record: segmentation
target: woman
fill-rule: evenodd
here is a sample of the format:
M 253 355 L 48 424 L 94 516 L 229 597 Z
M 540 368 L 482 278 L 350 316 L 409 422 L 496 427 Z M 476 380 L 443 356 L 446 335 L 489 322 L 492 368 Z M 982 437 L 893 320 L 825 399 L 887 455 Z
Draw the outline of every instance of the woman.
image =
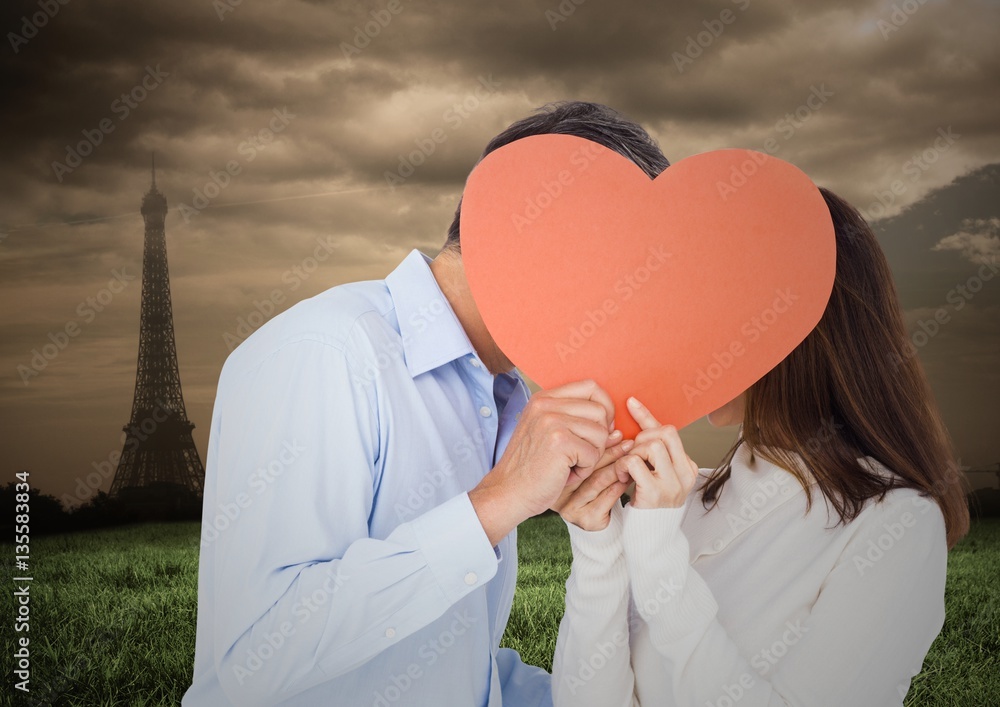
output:
M 708 417 L 713 426 L 742 424 L 740 437 L 719 468 L 700 472 L 685 453 L 675 428 L 661 426 L 637 400 L 629 400 L 629 412 L 643 429 L 633 443 L 623 442 L 625 456 L 568 489 L 558 508 L 569 527 L 574 557 L 554 663 L 553 694 L 556 707 L 809 705 L 864 706 L 900 705 L 943 621 L 947 549 L 968 532 L 968 511 L 947 436 L 920 365 L 912 356 L 890 271 L 871 229 L 854 208 L 832 193 L 822 190 L 833 218 L 837 242 L 836 278 L 829 303 L 820 323 L 787 358 L 743 394 Z M 623 508 L 617 498 L 630 481 L 636 484 L 630 503 Z

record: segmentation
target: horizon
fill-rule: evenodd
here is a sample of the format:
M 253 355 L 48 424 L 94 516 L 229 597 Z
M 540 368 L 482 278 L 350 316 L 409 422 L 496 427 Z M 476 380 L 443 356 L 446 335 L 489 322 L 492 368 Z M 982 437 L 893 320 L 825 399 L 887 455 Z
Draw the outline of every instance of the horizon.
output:
M 466 177 L 491 137 L 543 104 L 565 98 L 603 102 L 643 125 L 672 162 L 709 149 L 743 147 L 775 154 L 850 201 L 871 219 L 891 265 L 914 346 L 934 389 L 963 466 L 990 470 L 1000 461 L 996 401 L 1000 393 L 1000 280 L 989 270 L 1000 254 L 1000 105 L 995 89 L 1000 47 L 995 40 L 995 4 L 969 0 L 919 3 L 911 14 L 884 0 L 857 0 L 834 7 L 781 0 L 743 0 L 669 9 L 645 0 L 625 7 L 521 0 L 502 6 L 405 3 L 395 13 L 349 3 L 256 5 L 185 0 L 166 6 L 107 0 L 95 5 L 60 4 L 39 23 L 38 3 L 20 2 L 9 11 L 7 48 L 0 58 L 9 106 L 2 116 L 6 146 L 0 170 L 0 368 L 4 405 L 0 439 L 10 474 L 28 468 L 35 486 L 59 498 L 121 451 L 135 386 L 143 235 L 139 205 L 149 183 L 149 154 L 156 152 L 156 183 L 168 200 L 166 235 L 181 384 L 203 462 L 218 375 L 225 357 L 247 332 L 296 302 L 344 282 L 383 278 L 413 247 L 433 256 L 442 244 Z M 683 432 L 692 457 L 707 467 L 725 451 L 735 432 L 711 430 L 702 419 Z M 983 472 L 971 484 L 996 487 L 996 476 Z M 56 355 L 32 361 L 47 345 Z

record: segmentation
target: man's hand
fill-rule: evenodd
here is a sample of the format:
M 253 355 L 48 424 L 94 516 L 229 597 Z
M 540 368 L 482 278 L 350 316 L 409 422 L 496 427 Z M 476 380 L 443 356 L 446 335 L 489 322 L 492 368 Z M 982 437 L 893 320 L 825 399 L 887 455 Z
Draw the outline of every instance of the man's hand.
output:
M 490 542 L 495 545 L 521 522 L 551 507 L 561 495 L 572 473 L 581 481 L 591 475 L 608 447 L 621 439 L 620 431 L 613 431 L 614 409 L 610 396 L 592 380 L 572 383 L 535 394 L 527 404 L 502 458 L 469 495 Z
M 631 482 L 631 478 L 617 467 L 616 461 L 630 450 L 635 443 L 631 440 L 625 440 L 620 444 L 607 450 L 601 464 L 588 478 L 575 480 L 572 476 L 559 498 L 552 507 L 568 522 L 588 531 L 602 530 L 608 526 L 612 509 Z

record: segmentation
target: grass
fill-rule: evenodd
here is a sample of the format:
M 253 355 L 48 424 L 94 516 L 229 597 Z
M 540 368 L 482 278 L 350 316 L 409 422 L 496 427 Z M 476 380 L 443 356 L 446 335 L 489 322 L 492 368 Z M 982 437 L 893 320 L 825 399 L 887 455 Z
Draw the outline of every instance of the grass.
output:
M 33 704 L 108 706 L 177 705 L 190 682 L 195 641 L 198 523 L 147 525 L 33 539 L 34 580 L 31 591 Z M 923 707 L 1000 705 L 1000 519 L 977 521 L 968 537 L 949 555 L 946 624 L 925 660 L 923 672 L 915 679 L 905 704 Z M 525 661 L 550 669 L 570 559 L 567 533 L 559 517 L 543 517 L 524 523 L 519 532 L 520 569 L 517 592 L 504 644 L 519 651 Z M 5 616 L 13 616 L 12 595 L 7 591 L 3 598 Z M 11 656 L 13 633 L 5 630 L 4 653 Z M 0 704 L 9 704 L 11 690 L 0 691 Z

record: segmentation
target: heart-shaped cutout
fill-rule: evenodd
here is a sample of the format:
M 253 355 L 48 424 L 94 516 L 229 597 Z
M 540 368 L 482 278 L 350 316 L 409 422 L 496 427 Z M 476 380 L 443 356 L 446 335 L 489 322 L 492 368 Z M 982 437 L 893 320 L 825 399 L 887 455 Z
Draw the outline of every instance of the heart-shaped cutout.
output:
M 549 134 L 522 138 L 487 155 L 470 174 L 463 194 L 461 222 L 463 260 L 472 294 L 495 343 L 524 373 L 545 388 L 591 377 L 610 393 L 616 406 L 616 426 L 631 438 L 639 429 L 623 407 L 628 396 L 635 395 L 663 422 L 682 427 L 728 402 L 763 376 L 793 350 L 817 324 L 827 304 L 835 274 L 835 240 L 831 216 L 818 187 L 795 166 L 774 157 L 742 149 L 719 150 L 684 158 L 651 181 L 632 161 L 596 143 L 573 136 Z

